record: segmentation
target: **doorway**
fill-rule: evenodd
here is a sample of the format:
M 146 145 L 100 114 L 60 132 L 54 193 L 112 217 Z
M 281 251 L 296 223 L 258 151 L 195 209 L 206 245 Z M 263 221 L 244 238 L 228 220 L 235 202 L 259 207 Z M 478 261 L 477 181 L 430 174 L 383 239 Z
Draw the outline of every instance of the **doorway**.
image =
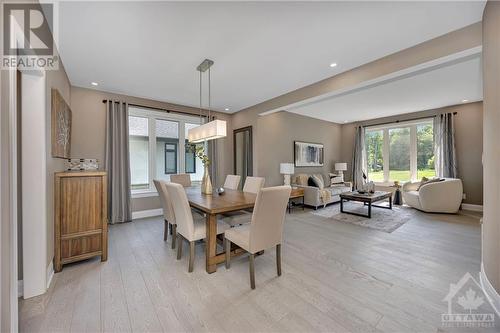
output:
M 234 174 L 241 176 L 240 188 L 242 188 L 247 176 L 253 176 L 253 164 L 252 133 L 252 126 L 241 128 L 233 131 L 234 155 Z

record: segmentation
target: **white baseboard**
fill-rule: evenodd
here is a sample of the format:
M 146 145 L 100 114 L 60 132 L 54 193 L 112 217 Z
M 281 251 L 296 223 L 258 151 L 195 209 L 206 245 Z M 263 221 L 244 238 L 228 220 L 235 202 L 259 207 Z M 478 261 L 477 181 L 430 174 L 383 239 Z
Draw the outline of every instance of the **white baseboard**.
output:
M 52 279 L 54 275 L 54 271 L 53 262 L 51 261 L 47 268 L 47 280 L 46 288 L 49 289 Z
M 23 295 L 23 280 L 18 280 L 18 298 L 22 297 Z
M 480 280 L 481 286 L 483 290 L 483 291 L 491 305 L 494 309 L 496 313 L 500 316 L 500 295 L 499 295 L 491 284 L 486 275 L 484 269 L 483 263 L 481 263 Z
M 462 203 L 461 205 L 461 209 L 464 210 L 472 211 L 483 212 L 483 205 L 479 205 L 471 204 Z
M 155 209 L 139 211 L 132 212 L 132 218 L 133 220 L 138 219 L 150 217 L 160 216 L 163 215 L 163 209 L 159 208 L 161 209 Z

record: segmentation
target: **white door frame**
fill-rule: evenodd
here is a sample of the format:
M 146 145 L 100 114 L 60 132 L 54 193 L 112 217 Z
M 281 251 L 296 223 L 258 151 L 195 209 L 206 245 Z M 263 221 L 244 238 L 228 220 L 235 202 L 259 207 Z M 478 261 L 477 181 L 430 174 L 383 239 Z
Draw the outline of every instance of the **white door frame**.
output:
M 47 189 L 46 156 L 47 151 L 46 134 L 46 79 L 44 71 L 22 72 L 21 84 L 22 106 L 21 119 L 22 137 L 21 141 L 22 205 L 22 212 L 23 220 L 22 224 L 23 272 L 23 298 L 30 298 L 45 293 L 47 289 L 47 203 L 46 199 Z
M 0 267 L 0 274 L 2 282 L 7 280 L 8 289 L 0 288 L 0 330 L 7 330 L 11 332 L 18 332 L 18 278 L 17 205 L 17 76 L 17 69 L 10 69 L 8 72 L 8 78 L 3 83 L 8 85 L 8 96 L 1 96 L 9 101 L 6 112 L 0 121 L 8 122 L 7 135 L 2 135 L 2 138 L 8 141 L 7 145 L 0 148 L 8 151 L 2 151 L 2 158 L 6 157 L 5 163 L 0 163 L 0 183 L 2 190 L 8 189 L 8 193 L 2 193 L 2 206 L 5 215 L 1 216 L 0 237 L 7 245 L 0 248 L 1 260 L 4 261 Z

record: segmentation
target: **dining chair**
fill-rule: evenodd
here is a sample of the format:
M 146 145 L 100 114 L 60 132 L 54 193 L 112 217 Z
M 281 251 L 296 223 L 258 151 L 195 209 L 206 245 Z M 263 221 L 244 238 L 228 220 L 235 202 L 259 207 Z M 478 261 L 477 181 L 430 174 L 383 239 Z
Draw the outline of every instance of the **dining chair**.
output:
M 171 230 L 172 240 L 172 249 L 174 249 L 176 244 L 176 224 L 175 217 L 169 195 L 165 186 L 165 182 L 161 180 L 157 180 L 153 180 L 153 181 L 159 195 L 163 210 L 163 214 L 165 223 L 164 232 L 164 241 L 167 241 L 168 231 Z
M 227 224 L 231 227 L 237 226 L 251 222 L 251 210 L 241 210 L 239 211 L 226 213 L 222 215 L 222 221 Z M 265 178 L 261 177 L 247 177 L 244 184 L 243 191 L 244 192 L 257 194 L 263 186 L 265 182 Z
M 249 262 L 250 284 L 252 289 L 255 289 L 255 273 L 254 262 L 256 253 L 270 248 L 276 246 L 276 253 L 277 275 L 281 277 L 281 247 L 285 214 L 291 190 L 291 186 L 280 186 L 264 188 L 258 192 L 250 223 L 241 226 L 228 229 L 225 233 L 225 250 L 226 268 L 230 269 L 231 243 L 234 243 L 249 253 Z
M 247 192 L 257 194 L 262 187 L 263 187 L 265 182 L 265 178 L 261 177 L 253 177 L 249 176 L 251 177 L 246 177 L 245 184 L 244 182 L 243 192 Z
M 242 176 L 236 175 L 227 175 L 225 181 L 225 182 L 223 187 L 227 189 L 236 190 L 238 189 L 240 183 L 241 177 Z
M 171 175 L 170 176 L 170 182 L 180 184 L 185 187 L 190 187 L 191 185 L 191 178 L 189 174 L 173 174 Z
M 182 255 L 182 239 L 189 241 L 189 261 L 188 272 L 192 272 L 193 270 L 195 254 L 195 242 L 206 237 L 206 226 L 205 219 L 192 214 L 185 190 L 182 185 L 174 183 L 164 183 L 170 196 L 177 224 L 177 260 L 180 260 Z M 217 234 L 222 234 L 229 227 L 220 221 L 217 221 Z

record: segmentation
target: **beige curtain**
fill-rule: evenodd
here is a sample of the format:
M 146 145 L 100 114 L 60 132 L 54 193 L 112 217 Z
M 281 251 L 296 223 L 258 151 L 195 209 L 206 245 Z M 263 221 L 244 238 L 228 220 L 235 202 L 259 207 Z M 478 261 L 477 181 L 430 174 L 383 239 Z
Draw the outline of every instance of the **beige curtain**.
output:
M 123 102 L 107 101 L 106 141 L 105 165 L 108 175 L 108 220 L 110 224 L 127 222 L 132 220 L 131 205 L 129 150 L 128 125 L 128 104 Z

